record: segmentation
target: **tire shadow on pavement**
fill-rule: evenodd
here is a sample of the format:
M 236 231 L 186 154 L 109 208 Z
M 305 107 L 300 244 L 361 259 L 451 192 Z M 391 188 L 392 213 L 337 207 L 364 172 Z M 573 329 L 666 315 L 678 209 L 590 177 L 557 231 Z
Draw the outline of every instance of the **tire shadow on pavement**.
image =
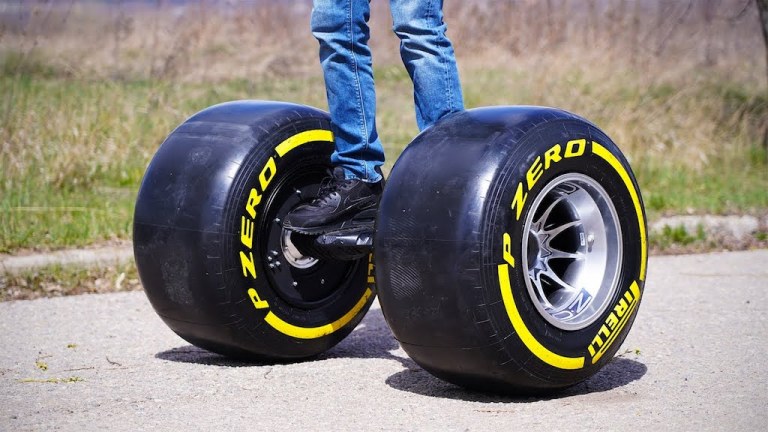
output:
M 620 357 L 616 357 L 596 374 L 584 381 L 567 389 L 548 394 L 533 397 L 527 396 L 508 396 L 469 390 L 438 379 L 419 367 L 409 368 L 390 376 L 386 381 L 387 385 L 399 390 L 426 396 L 476 402 L 493 403 L 493 402 L 526 403 L 584 395 L 608 391 L 626 385 L 643 377 L 647 371 L 647 367 L 641 362 Z
M 405 355 L 386 323 L 380 310 L 374 310 L 367 315 L 360 326 L 348 337 L 338 345 L 316 359 L 320 360 L 334 358 L 380 358 L 398 361 L 405 369 L 390 376 L 385 380 L 386 384 L 395 389 L 427 396 L 482 402 L 528 402 L 563 398 L 602 392 L 625 386 L 642 378 L 647 373 L 647 366 L 639 361 L 617 356 L 597 373 L 588 379 L 565 390 L 537 397 L 514 397 L 468 390 L 439 379 L 430 374 Z
M 336 346 L 318 356 L 305 359 L 282 361 L 266 361 L 262 362 L 233 359 L 192 345 L 187 345 L 174 348 L 157 353 L 154 358 L 168 361 L 213 366 L 244 367 L 253 367 L 327 360 L 335 358 L 380 358 L 397 360 L 408 363 L 407 367 L 418 367 L 410 359 L 396 356 L 390 352 L 399 349 L 399 345 L 392 335 L 386 323 L 380 310 L 371 310 L 353 332 Z
M 318 360 L 337 358 L 352 358 L 369 359 L 376 358 L 396 360 L 401 362 L 405 360 L 410 361 L 401 350 L 402 357 L 393 353 L 401 348 L 392 334 L 380 310 L 376 309 L 369 312 L 355 330 L 346 338 L 337 345 L 326 352 L 319 355 Z
M 168 361 L 184 363 L 188 363 L 211 366 L 242 367 L 264 366 L 273 363 L 264 363 L 235 359 L 211 352 L 201 348 L 191 345 L 186 345 L 161 352 L 156 354 L 155 358 Z
M 158 353 L 155 357 L 162 360 L 211 366 L 242 367 L 252 367 L 305 362 L 320 362 L 337 358 L 368 359 L 384 359 L 397 361 L 404 369 L 386 378 L 385 383 L 393 389 L 426 396 L 487 403 L 501 402 L 510 403 L 525 403 L 584 395 L 609 391 L 629 384 L 642 378 L 647 373 L 647 366 L 639 361 L 617 356 L 596 374 L 583 382 L 561 391 L 541 396 L 509 396 L 469 390 L 441 380 L 428 373 L 407 356 L 402 350 L 389 329 L 380 310 L 371 310 L 353 332 L 336 346 L 316 357 L 292 362 L 252 362 L 233 359 L 190 345 L 175 348 Z

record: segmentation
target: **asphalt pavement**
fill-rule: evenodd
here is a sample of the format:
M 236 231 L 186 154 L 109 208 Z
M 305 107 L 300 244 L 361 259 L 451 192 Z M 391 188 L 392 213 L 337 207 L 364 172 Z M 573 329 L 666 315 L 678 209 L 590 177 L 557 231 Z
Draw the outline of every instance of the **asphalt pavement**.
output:
M 592 378 L 561 393 L 544 398 L 513 398 L 468 391 L 436 379 L 408 359 L 388 330 L 377 303 L 350 337 L 317 359 L 293 364 L 244 364 L 195 348 L 175 335 L 157 317 L 142 292 L 95 295 L 0 303 L 0 431 L 35 430 L 270 430 L 543 430 L 765 430 L 768 416 L 768 250 L 651 258 L 644 299 L 632 331 L 614 360 Z

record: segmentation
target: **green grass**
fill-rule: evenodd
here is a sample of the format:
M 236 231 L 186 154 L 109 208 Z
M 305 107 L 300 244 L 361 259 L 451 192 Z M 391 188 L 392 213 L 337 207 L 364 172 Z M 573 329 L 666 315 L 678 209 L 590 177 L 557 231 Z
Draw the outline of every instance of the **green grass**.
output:
M 90 80 L 57 73 L 38 59 L 21 69 L 8 62 L 0 71 L 0 145 L 0 252 L 13 252 L 23 248 L 50 249 L 84 245 L 105 240 L 130 238 L 134 199 L 146 165 L 165 136 L 188 116 L 210 105 L 234 99 L 259 99 L 291 101 L 325 108 L 326 104 L 322 80 L 319 76 L 224 80 L 216 83 L 182 83 L 165 80 Z M 523 66 L 517 69 L 484 69 L 462 74 L 467 107 L 502 104 L 533 104 L 559 106 L 577 112 L 601 126 L 626 153 L 637 175 L 651 219 L 661 214 L 691 212 L 719 213 L 764 212 L 768 207 L 768 156 L 759 145 L 760 129 L 768 116 L 768 96 L 764 90 L 755 90 L 749 82 L 737 82 L 716 74 L 683 77 L 678 80 L 647 82 L 641 76 L 581 69 L 550 74 L 534 73 Z M 385 173 L 416 132 L 410 80 L 400 65 L 384 66 L 376 70 L 379 109 L 378 124 L 388 157 Z
M 650 241 L 652 247 L 658 250 L 664 250 L 669 248 L 674 245 L 685 247 L 697 243 L 703 243 L 706 239 L 706 234 L 703 227 L 700 224 L 697 228 L 695 233 L 689 233 L 687 229 L 681 225 L 675 227 L 665 226 L 661 232 L 651 236 Z
M 19 248 L 43 249 L 82 246 L 96 241 L 126 237 L 130 233 L 133 203 L 135 199 L 135 188 L 130 187 L 112 188 L 74 188 L 70 190 L 56 190 L 33 184 L 27 184 L 15 189 L 3 191 L 3 196 L 0 200 L 0 216 L 3 221 L 0 227 L 0 251 L 7 252 Z
M 106 239 L 129 237 L 133 203 L 146 166 L 154 152 L 167 134 L 188 116 L 207 106 L 227 100 L 249 98 L 278 99 L 285 95 L 301 96 L 300 82 L 269 82 L 258 86 L 239 80 L 216 86 L 181 85 L 159 82 L 95 82 L 22 76 L 0 78 L 0 93 L 8 96 L 1 108 L 3 148 L 0 157 L 3 168 L 0 180 L 0 253 L 22 248 L 56 248 L 82 245 Z M 304 103 L 319 104 L 309 96 Z
M 0 77 L 0 93 L 8 95 L 0 111 L 3 125 L 0 134 L 6 145 L 0 153 L 3 169 L 0 179 L 0 252 L 10 252 L 22 248 L 48 249 L 83 245 L 109 239 L 130 237 L 134 199 L 146 166 L 165 136 L 188 116 L 208 106 L 225 101 L 239 99 L 283 100 L 325 107 L 325 96 L 322 83 L 319 79 L 261 80 L 252 82 L 235 80 L 213 85 L 139 81 L 135 82 L 74 80 L 35 75 Z M 417 131 L 411 110 L 389 109 L 382 112 L 383 123 L 398 127 L 385 127 L 382 136 L 387 143 L 390 164 Z M 387 90 L 400 84 L 400 78 L 382 80 L 384 93 L 399 94 Z M 385 95 L 382 99 L 393 105 L 408 105 L 408 96 L 403 96 L 393 101 Z
M 685 166 L 676 167 L 666 162 L 641 160 L 632 165 L 641 187 L 646 209 L 652 218 L 662 214 L 707 213 L 716 214 L 724 214 L 765 211 L 768 207 L 768 167 L 763 156 L 751 156 L 755 154 L 764 154 L 763 149 L 754 148 L 746 153 L 727 158 L 718 158 L 702 169 L 693 169 Z

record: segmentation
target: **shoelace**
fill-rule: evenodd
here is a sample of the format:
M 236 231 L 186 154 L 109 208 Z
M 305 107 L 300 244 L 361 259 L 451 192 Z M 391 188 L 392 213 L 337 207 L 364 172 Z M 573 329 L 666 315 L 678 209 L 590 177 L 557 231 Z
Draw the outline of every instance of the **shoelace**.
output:
M 331 199 L 333 193 L 338 191 L 340 187 L 349 183 L 349 180 L 343 179 L 338 179 L 332 176 L 325 178 L 321 183 L 317 197 L 310 203 L 314 206 L 325 204 Z

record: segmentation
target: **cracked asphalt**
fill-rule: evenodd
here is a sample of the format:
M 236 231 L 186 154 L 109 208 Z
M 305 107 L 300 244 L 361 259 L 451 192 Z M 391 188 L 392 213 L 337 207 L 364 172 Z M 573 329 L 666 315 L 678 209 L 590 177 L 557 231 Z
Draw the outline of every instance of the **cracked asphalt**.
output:
M 0 303 L 0 430 L 239 430 L 547 430 L 764 430 L 768 416 L 768 250 L 651 258 L 643 303 L 631 333 L 613 361 L 591 379 L 560 393 L 544 398 L 513 398 L 468 391 L 436 379 L 418 367 L 398 346 L 387 327 L 377 303 L 349 338 L 317 359 L 293 364 L 251 364 L 235 362 L 192 346 L 172 333 L 157 317 L 142 292 L 94 295 Z

